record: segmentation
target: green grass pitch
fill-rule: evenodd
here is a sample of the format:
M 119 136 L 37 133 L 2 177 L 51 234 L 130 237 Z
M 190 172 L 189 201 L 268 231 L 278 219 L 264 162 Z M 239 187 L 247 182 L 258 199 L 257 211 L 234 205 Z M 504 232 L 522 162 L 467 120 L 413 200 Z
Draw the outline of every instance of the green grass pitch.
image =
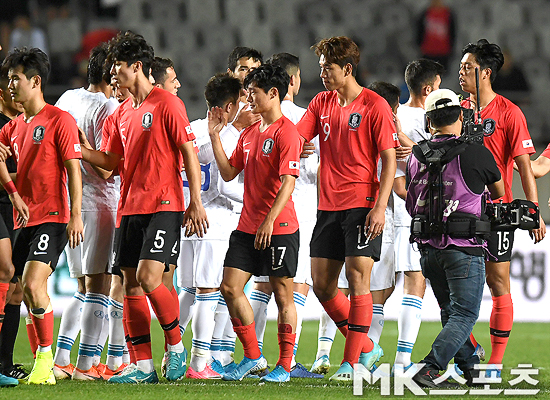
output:
M 160 400 L 179 399 L 279 399 L 326 399 L 359 398 L 353 395 L 352 385 L 331 383 L 326 376 L 324 379 L 296 379 L 284 384 L 262 384 L 255 380 L 249 379 L 242 382 L 200 381 L 183 380 L 176 383 L 169 383 L 162 379 L 159 385 L 114 385 L 103 382 L 82 382 L 60 381 L 54 386 L 32 386 L 21 384 L 15 388 L 0 388 L 0 399 L 29 400 L 63 399 L 94 400 L 98 399 L 125 400 L 156 399 Z M 539 375 L 534 377 L 540 381 L 535 388 L 541 389 L 537 396 L 519 396 L 515 398 L 534 399 L 550 399 L 550 324 L 537 323 L 515 323 L 504 360 L 503 383 L 500 385 L 491 385 L 491 388 L 513 388 L 507 383 L 511 378 L 510 369 L 520 364 L 530 364 L 539 369 Z M 304 321 L 297 360 L 309 368 L 316 354 L 318 322 L 314 321 Z M 440 324 L 424 322 L 422 326 L 413 353 L 412 360 L 418 362 L 428 353 L 433 340 L 440 330 Z M 397 340 L 397 325 L 395 321 L 386 321 L 380 344 L 384 348 L 385 355 L 380 362 L 393 363 Z M 15 350 L 15 360 L 30 369 L 33 361 L 29 348 L 23 318 Z M 275 322 L 269 320 L 266 332 L 264 354 L 272 367 L 278 358 L 278 351 Z M 157 321 L 152 321 L 153 352 L 158 373 L 163 352 L 163 335 Z M 332 366 L 329 376 L 335 372 L 343 354 L 343 338 L 338 332 L 331 353 Z M 473 331 L 479 341 L 490 353 L 489 331 L 487 323 L 478 323 Z M 378 384 L 368 386 L 365 382 L 362 398 L 371 399 L 382 398 Z M 498 396 L 476 395 L 467 394 L 463 396 L 454 396 L 454 398 L 478 399 L 507 398 L 502 393 Z M 189 351 L 191 345 L 190 326 L 184 337 L 184 344 Z M 239 361 L 243 356 L 237 340 L 236 360 Z M 75 343 L 72 354 L 72 361 L 76 361 L 77 347 Z M 405 398 L 417 397 L 405 390 Z M 55 329 L 57 333 L 59 321 L 57 317 Z M 426 397 L 435 399 L 439 397 L 427 395 Z M 524 384 L 524 388 L 533 388 Z

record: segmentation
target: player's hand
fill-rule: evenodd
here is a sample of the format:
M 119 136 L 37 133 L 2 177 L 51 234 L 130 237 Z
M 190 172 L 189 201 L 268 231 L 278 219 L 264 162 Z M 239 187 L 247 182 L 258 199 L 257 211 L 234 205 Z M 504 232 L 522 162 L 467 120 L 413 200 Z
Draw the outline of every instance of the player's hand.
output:
M 226 124 L 225 118 L 223 112 L 223 110 L 219 107 L 214 107 L 208 111 L 208 130 L 210 135 L 219 135 L 220 132 Z
M 209 224 L 206 212 L 201 202 L 197 202 L 191 201 L 184 214 L 184 218 L 182 226 L 185 228 L 185 236 L 189 237 L 195 234 L 199 237 L 202 238 L 207 231 L 207 228 L 209 228 Z
M 249 109 L 249 104 L 247 104 L 240 109 L 234 121 L 233 122 L 233 126 L 239 131 L 250 126 L 255 123 L 259 121 L 262 117 L 258 114 L 253 114 Z
M 78 126 L 79 136 L 79 140 L 82 146 L 83 146 L 91 150 L 94 150 L 88 140 L 86 135 L 83 130 L 79 127 Z
M 17 212 L 17 216 L 16 221 L 18 227 L 24 227 L 27 225 L 29 218 L 29 211 L 28 207 L 17 192 L 16 192 L 8 196 L 14 208 Z
M 6 146 L 2 143 L 0 143 L 0 162 L 5 162 L 12 154 L 10 148 Z
M 273 223 L 264 220 L 258 229 L 255 237 L 255 241 L 254 245 L 255 249 L 259 250 L 263 250 L 271 245 L 271 238 L 273 231 Z
M 67 226 L 67 233 L 69 241 L 69 246 L 74 249 L 77 246 L 84 240 L 83 229 L 83 223 L 82 219 L 80 215 L 72 216 L 71 217 Z
M 378 236 L 382 234 L 385 222 L 385 209 L 375 206 L 368 214 L 366 218 L 365 225 L 365 234 L 367 241 L 374 239 Z
M 302 153 L 300 154 L 300 158 L 307 158 L 314 153 L 315 147 L 314 143 L 310 142 L 306 142 L 303 144 Z
M 412 147 L 407 147 L 399 146 L 401 147 L 396 148 L 396 159 L 401 160 L 406 159 L 412 152 Z
M 540 215 L 539 214 L 540 222 L 540 227 L 537 229 L 530 230 L 529 233 L 530 237 L 534 240 L 534 244 L 539 242 L 545 237 L 546 231 L 546 226 L 544 221 Z

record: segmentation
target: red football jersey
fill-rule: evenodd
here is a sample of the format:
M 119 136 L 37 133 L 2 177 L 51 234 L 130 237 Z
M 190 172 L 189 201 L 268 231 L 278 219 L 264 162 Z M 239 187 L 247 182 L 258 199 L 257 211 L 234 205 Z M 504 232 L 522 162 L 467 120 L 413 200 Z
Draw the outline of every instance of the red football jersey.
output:
M 4 126 L 0 133 L 0 141 L 5 145 L 10 147 L 15 156 L 17 167 L 17 174 L 16 187 L 22 199 L 29 208 L 29 220 L 26 226 L 33 226 L 51 222 L 60 223 L 68 223 L 70 216 L 70 212 L 67 189 L 67 174 L 63 162 L 70 159 L 81 159 L 81 152 L 77 126 L 75 120 L 69 113 L 48 104 L 27 124 L 22 114 Z
M 520 155 L 536 153 L 527 126 L 526 120 L 522 112 L 518 106 L 502 96 L 497 94 L 495 98 L 481 111 L 481 116 L 483 123 L 484 134 L 487 135 L 484 139 L 484 145 L 490 150 L 494 157 L 503 179 L 505 186 L 505 195 L 502 200 L 505 202 L 509 202 L 513 200 L 512 190 L 513 170 L 514 158 Z M 470 107 L 471 102 L 465 99 L 461 105 L 466 108 Z
M 240 136 L 236 147 L 229 161 L 231 165 L 240 171 L 244 170 L 244 188 L 243 207 L 237 229 L 246 233 L 255 234 L 271 208 L 281 185 L 280 176 L 285 175 L 299 176 L 301 145 L 301 140 L 294 124 L 284 116 L 272 124 L 263 132 L 259 130 L 260 122 L 245 129 Z M 273 227 L 273 234 L 278 235 L 295 233 L 298 228 L 298 222 L 293 202 L 291 197 L 275 221 Z
M 543 151 L 541 155 L 545 157 L 550 159 L 550 144 L 549 144 L 544 151 Z
M 183 185 L 180 173 L 183 165 L 183 158 L 178 147 L 195 139 L 189 122 L 184 104 L 178 97 L 164 90 L 155 87 L 144 101 L 137 109 L 133 109 L 131 97 L 124 101 L 113 115 L 113 129 L 103 129 L 112 132 L 106 150 L 120 155 L 124 158 L 122 170 L 124 177 L 121 181 L 121 195 L 118 212 L 121 216 L 125 215 L 150 214 L 162 211 L 184 211 Z
M 299 132 L 308 142 L 319 134 L 320 152 L 320 195 L 318 209 L 326 211 L 336 211 L 362 207 L 373 207 L 378 196 L 379 182 L 377 175 L 377 164 L 380 152 L 399 146 L 391 109 L 386 100 L 369 89 L 363 88 L 362 92 L 352 103 L 345 107 L 339 105 L 337 91 L 322 91 L 311 101 L 305 114 L 297 126 Z

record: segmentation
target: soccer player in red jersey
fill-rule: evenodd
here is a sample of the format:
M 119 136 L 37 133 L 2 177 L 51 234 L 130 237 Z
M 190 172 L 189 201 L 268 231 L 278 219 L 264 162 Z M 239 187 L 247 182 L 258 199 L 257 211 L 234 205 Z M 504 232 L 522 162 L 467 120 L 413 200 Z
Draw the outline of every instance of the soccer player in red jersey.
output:
M 349 381 L 353 379 L 353 364 L 360 362 L 370 369 L 383 353 L 381 348 L 366 336 L 372 319 L 372 298 L 370 292 L 370 278 L 373 262 L 380 260 L 381 238 L 385 220 L 385 210 L 391 191 L 396 170 L 395 148 L 399 146 L 391 109 L 383 98 L 358 84 L 355 75 L 360 56 L 358 46 L 348 37 L 334 37 L 322 40 L 313 47 L 318 56 L 321 69 L 320 76 L 327 91 L 319 93 L 310 103 L 305 115 L 297 125 L 298 130 L 307 142 L 319 134 L 320 150 L 320 193 L 317 220 L 310 247 L 314 291 L 328 314 L 346 337 L 344 357 L 341 367 L 331 379 Z M 338 276 L 345 260 L 346 275 L 349 282 L 350 300 L 337 288 Z M 380 183 L 377 178 L 377 161 L 382 158 L 382 169 Z
M 141 35 L 127 32 L 116 37 L 108 47 L 113 62 L 112 75 L 120 87 L 129 89 L 132 96 L 122 103 L 114 114 L 114 128 L 105 152 L 95 151 L 87 147 L 83 149 L 83 159 L 106 170 L 113 170 L 123 159 L 121 190 L 115 237 L 115 267 L 121 268 L 124 279 L 124 307 L 127 311 L 127 325 L 138 365 L 128 366 L 120 375 L 109 378 L 112 383 L 158 383 L 152 357 L 150 335 L 150 316 L 145 292 L 165 333 L 168 353 L 166 378 L 175 381 L 184 375 L 186 368 L 186 352 L 181 341 L 177 307 L 174 297 L 162 282 L 163 273 L 173 255 L 177 255 L 182 224 L 188 227 L 189 232 L 203 236 L 208 223 L 200 198 L 200 168 L 193 144 L 194 138 L 183 102 L 171 93 L 153 86 L 148 79 L 154 52 Z M 183 185 L 180 174 L 184 161 L 189 180 L 191 200 L 184 217 Z
M 244 292 L 244 287 L 252 275 L 269 275 L 278 308 L 278 334 L 280 354 L 277 366 L 261 380 L 271 382 L 284 382 L 290 380 L 290 370 L 295 340 L 296 312 L 293 297 L 293 278 L 296 273 L 299 243 L 298 222 L 291 196 L 298 173 L 301 144 L 295 125 L 282 114 L 280 104 L 287 92 L 290 78 L 281 66 L 265 65 L 257 68 L 245 76 L 244 85 L 248 92 L 247 98 L 252 112 L 261 116 L 261 120 L 244 130 L 230 159 L 226 156 L 218 134 L 225 124 L 221 108 L 213 108 L 209 113 L 209 131 L 216 160 L 222 179 L 229 182 L 244 170 L 245 182 L 243 208 L 237 229 L 232 233 L 224 264 L 224 275 L 220 290 L 226 301 L 234 329 L 244 347 L 244 358 L 235 369 L 222 375 L 224 380 L 241 380 L 246 374 L 264 371 L 268 364 L 259 348 L 255 331 L 253 311 Z
M 492 84 L 505 59 L 498 45 L 489 43 L 486 39 L 481 39 L 475 44 L 469 44 L 463 49 L 459 72 L 459 80 L 462 90 L 470 94 L 470 98 L 463 101 L 463 107 L 472 108 L 479 105 L 483 122 L 484 144 L 494 156 L 505 183 L 505 195 L 502 200 L 507 203 L 513 200 L 512 194 L 513 164 L 517 165 L 526 199 L 538 204 L 538 194 L 529 156 L 535 152 L 523 113 L 515 104 L 493 91 Z M 488 242 L 488 251 L 493 257 L 486 261 L 486 280 L 493 298 L 493 306 L 489 324 L 490 328 L 492 352 L 488 363 L 494 365 L 489 369 L 496 370 L 499 377 L 502 366 L 502 361 L 513 323 L 513 306 L 510 291 L 510 263 L 514 238 L 514 231 L 492 232 Z M 546 228 L 542 217 L 539 229 L 530 230 L 530 234 L 536 243 L 544 239 Z M 477 67 L 479 71 L 479 98 L 477 97 L 475 71 Z
M 24 292 L 38 340 L 38 348 L 33 369 L 28 378 L 29 384 L 55 384 L 51 346 L 53 342 L 53 311 L 47 291 L 47 280 L 56 266 L 58 258 L 67 242 L 73 248 L 83 240 L 83 225 L 81 217 L 82 185 L 79 159 L 81 155 L 76 122 L 70 114 L 46 103 L 42 92 L 51 68 L 46 54 L 40 50 L 23 48 L 12 51 L 4 61 L 3 66 L 8 69 L 9 89 L 13 99 L 23 105 L 24 113 L 5 126 L 0 133 L 0 142 L 10 147 L 17 164 L 17 185 L 12 182 L 4 162 L 0 162 L 0 181 L 6 189 L 14 206 L 14 219 L 19 227 L 16 231 L 13 250 L 13 261 L 16 275 L 21 276 Z M 68 183 L 70 198 L 70 208 L 66 188 Z

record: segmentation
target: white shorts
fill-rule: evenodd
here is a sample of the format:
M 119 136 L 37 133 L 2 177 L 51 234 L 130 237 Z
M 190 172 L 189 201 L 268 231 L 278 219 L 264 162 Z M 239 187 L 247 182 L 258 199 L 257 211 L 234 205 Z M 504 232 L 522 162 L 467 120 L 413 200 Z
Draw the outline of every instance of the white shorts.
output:
M 313 285 L 311 274 L 311 259 L 309 255 L 309 246 L 316 221 L 312 219 L 312 221 L 299 221 L 300 241 L 300 246 L 298 254 L 298 264 L 296 274 L 293 280 L 294 283 L 301 284 L 306 283 L 311 286 Z M 269 277 L 265 276 L 254 276 L 254 282 L 263 283 L 269 282 Z
M 178 262 L 177 275 L 177 282 L 179 287 L 210 288 L 219 288 L 223 277 L 223 266 L 226 253 L 229 246 L 229 237 L 225 240 L 207 240 L 203 239 L 197 240 L 182 240 Z
M 340 273 L 338 280 L 338 288 L 341 289 L 347 289 L 349 288 L 349 284 L 346 276 L 345 269 L 345 265 L 344 265 L 341 270 Z
M 396 272 L 417 271 L 421 271 L 420 258 L 420 253 L 416 247 L 409 242 L 410 232 L 410 227 L 404 226 L 397 226 L 395 229 L 395 252 Z
M 370 284 L 370 290 L 373 291 L 381 290 L 389 288 L 395 285 L 395 263 L 396 259 L 394 243 L 387 241 L 382 241 L 380 261 L 374 263 L 371 273 Z
M 70 275 L 71 278 L 79 278 L 85 275 L 90 275 L 108 272 L 112 271 L 112 258 L 116 211 L 82 211 L 83 230 L 84 240 L 80 245 L 73 249 L 67 244 L 65 248 Z

